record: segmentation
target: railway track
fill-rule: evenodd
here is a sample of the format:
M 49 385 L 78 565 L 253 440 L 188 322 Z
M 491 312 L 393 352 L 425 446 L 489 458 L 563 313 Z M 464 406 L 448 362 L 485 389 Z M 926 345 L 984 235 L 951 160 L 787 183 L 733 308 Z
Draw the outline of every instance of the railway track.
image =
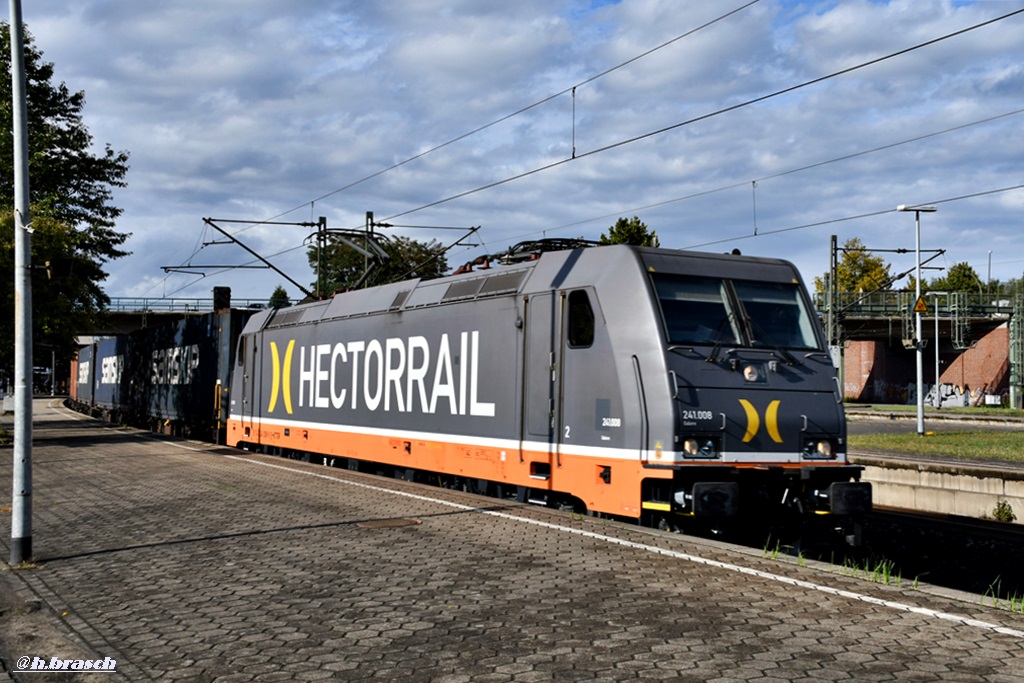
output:
M 892 508 L 876 508 L 865 521 L 865 547 L 861 550 L 875 557 L 889 559 L 905 580 L 918 579 L 932 584 L 1000 598 L 1024 597 L 1024 530 L 1021 526 L 997 521 L 926 513 Z

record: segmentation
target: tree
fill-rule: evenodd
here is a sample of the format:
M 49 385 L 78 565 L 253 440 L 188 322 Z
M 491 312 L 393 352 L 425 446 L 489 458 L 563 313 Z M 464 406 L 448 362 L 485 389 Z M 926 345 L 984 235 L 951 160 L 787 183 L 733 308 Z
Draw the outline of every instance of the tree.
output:
M 889 290 L 891 286 L 890 265 L 880 257 L 870 254 L 859 238 L 854 237 L 846 241 L 841 250 L 843 254 L 836 267 L 837 290 L 843 292 L 870 292 L 878 290 Z M 816 292 L 825 292 L 827 287 L 827 273 L 814 279 Z
M 660 247 L 660 241 L 654 231 L 649 231 L 646 225 L 635 215 L 632 219 L 619 218 L 615 224 L 609 228 L 608 232 L 601 235 L 599 242 L 603 245 L 618 244 L 628 244 L 637 246 Z
M 33 336 L 35 348 L 53 349 L 61 360 L 69 359 L 76 348 L 75 337 L 91 327 L 110 300 L 98 285 L 108 276 L 101 266 L 128 253 L 119 248 L 130 235 L 112 229 L 123 210 L 111 204 L 113 188 L 126 186 L 128 152 L 114 152 L 108 144 L 101 154 L 91 152 L 92 138 L 82 120 L 85 97 L 83 92 L 71 93 L 65 84 L 53 85 L 54 64 L 43 61 L 41 52 L 34 47 L 31 35 L 25 32 L 26 95 L 28 104 L 28 128 L 32 263 Z M 0 23 L 0 71 L 7 76 L 0 80 L 0 124 L 7 133 L 0 136 L 0 262 L 4 273 L 13 273 L 14 219 L 13 126 L 9 24 Z M 0 323 L 0 371 L 13 368 L 13 320 L 6 315 Z M 14 278 L 0 280 L 0 298 L 6 310 L 13 310 Z M 41 269 L 47 261 L 71 266 L 61 279 L 49 279 L 58 273 Z
M 378 234 L 375 240 L 389 257 L 372 268 L 368 277 L 362 282 L 362 286 L 382 284 L 418 277 L 424 279 L 440 277 L 449 269 L 442 244 L 434 240 L 423 242 L 406 237 L 389 238 Z M 355 287 L 363 276 L 369 259 L 355 249 L 339 241 L 332 241 L 327 247 L 320 261 L 323 294 L 349 290 Z M 307 252 L 309 263 L 316 271 L 318 260 L 317 247 L 313 245 Z M 353 239 L 359 245 L 360 236 Z
M 279 285 L 274 289 L 268 303 L 269 307 L 276 309 L 290 306 L 290 300 L 286 291 L 283 286 Z
M 935 279 L 928 285 L 928 289 L 934 291 L 961 292 L 971 292 L 978 293 L 982 286 L 982 282 L 974 269 L 966 261 L 953 265 L 945 276 Z

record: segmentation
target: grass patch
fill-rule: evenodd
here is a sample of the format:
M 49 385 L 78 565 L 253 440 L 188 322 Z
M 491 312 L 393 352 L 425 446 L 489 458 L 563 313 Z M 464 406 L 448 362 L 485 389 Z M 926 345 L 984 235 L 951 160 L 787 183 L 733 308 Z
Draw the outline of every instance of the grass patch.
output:
M 941 455 L 976 460 L 999 460 L 1024 462 L 1024 431 L 1006 431 L 960 430 L 930 433 L 922 437 L 915 433 L 859 435 L 849 435 L 849 449 L 853 451 L 868 452 L 874 451 L 903 453 L 917 455 Z
M 838 570 L 841 574 L 885 585 L 893 585 L 902 588 L 902 575 L 898 570 L 894 562 L 887 559 L 880 559 L 863 563 L 858 563 L 847 559 Z M 913 586 L 918 587 L 916 578 Z
M 1001 595 L 1001 578 L 997 577 L 983 595 L 980 604 L 984 605 L 987 601 L 995 608 L 1007 610 L 1019 614 L 1024 614 L 1024 597 L 1016 593 L 1006 596 Z

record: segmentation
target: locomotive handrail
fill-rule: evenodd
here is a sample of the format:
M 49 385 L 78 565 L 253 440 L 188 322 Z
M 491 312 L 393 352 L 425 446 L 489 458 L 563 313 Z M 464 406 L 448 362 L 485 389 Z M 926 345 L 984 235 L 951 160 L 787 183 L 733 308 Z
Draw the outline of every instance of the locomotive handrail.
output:
M 725 355 L 728 356 L 740 351 L 747 353 L 751 352 L 758 353 L 767 353 L 773 356 L 777 355 L 782 358 L 787 365 L 793 365 L 798 363 L 797 359 L 788 351 L 781 347 L 732 347 L 725 352 Z
M 680 350 L 684 351 L 688 351 L 692 353 L 699 353 L 695 348 L 691 346 L 675 345 L 671 345 L 667 347 L 669 351 L 676 351 Z
M 649 422 L 645 393 L 639 359 L 636 355 L 632 355 L 632 361 L 637 385 L 640 411 L 641 417 L 640 452 L 641 460 L 647 461 L 647 457 Z

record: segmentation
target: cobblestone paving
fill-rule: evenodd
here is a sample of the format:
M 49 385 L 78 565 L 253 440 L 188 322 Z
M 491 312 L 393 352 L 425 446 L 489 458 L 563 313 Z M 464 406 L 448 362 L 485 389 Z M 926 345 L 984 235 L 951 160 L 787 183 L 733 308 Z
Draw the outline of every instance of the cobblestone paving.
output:
M 691 682 L 776 681 L 1024 681 L 1024 618 L 979 604 L 856 581 L 851 578 L 731 550 L 724 546 L 541 509 L 323 467 L 161 439 L 97 424 L 37 400 L 34 457 L 34 551 L 40 567 L 14 573 L 97 654 L 117 659 L 120 680 L 243 681 L 431 681 L 459 683 L 652 679 Z M 880 601 L 924 608 L 985 623 L 953 621 Z M 0 462 L 0 480 L 10 481 L 10 457 Z M 0 543 L 10 538 L 9 515 L 3 515 Z M 768 573 L 830 589 L 781 581 Z M 9 488 L 0 495 L 0 505 L 10 506 Z

